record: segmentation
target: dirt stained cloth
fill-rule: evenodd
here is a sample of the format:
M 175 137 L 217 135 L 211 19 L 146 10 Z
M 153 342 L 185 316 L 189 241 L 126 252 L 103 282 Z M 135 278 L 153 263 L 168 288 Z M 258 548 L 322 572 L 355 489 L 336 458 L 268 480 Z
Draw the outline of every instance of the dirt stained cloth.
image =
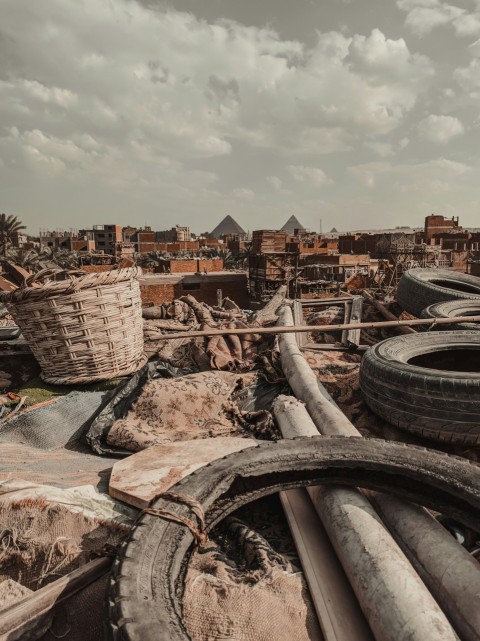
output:
M 242 427 L 248 418 L 243 416 L 231 399 L 233 392 L 253 380 L 254 374 L 243 375 L 226 372 L 201 372 L 171 379 L 153 379 L 146 382 L 126 416 L 115 421 L 107 435 L 107 444 L 133 451 L 138 451 L 153 445 L 177 441 L 233 435 L 239 436 L 246 435 Z M 252 418 L 264 420 L 266 416 L 258 416 Z
M 225 555 L 225 548 L 210 541 L 206 552 L 195 551 L 187 572 L 183 602 L 184 623 L 193 641 L 210 641 L 214 639 L 233 639 L 241 641 L 321 641 L 322 637 L 304 577 L 282 554 L 278 553 L 262 535 L 247 524 L 234 517 L 228 517 L 223 527 L 231 545 L 235 546 L 242 558 L 240 563 Z

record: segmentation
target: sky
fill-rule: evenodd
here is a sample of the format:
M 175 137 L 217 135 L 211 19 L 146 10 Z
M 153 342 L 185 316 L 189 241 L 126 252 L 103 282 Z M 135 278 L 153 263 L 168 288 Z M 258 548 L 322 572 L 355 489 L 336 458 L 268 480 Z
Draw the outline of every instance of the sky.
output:
M 280 228 L 292 214 L 313 231 L 345 230 L 423 225 L 424 217 L 433 213 L 459 217 L 463 227 L 480 227 L 480 0 L 171 0 L 0 0 L 0 211 L 17 216 L 34 235 L 41 229 L 81 229 L 97 224 L 148 225 L 157 230 L 188 224 L 195 233 L 211 230 L 228 213 L 246 230 Z

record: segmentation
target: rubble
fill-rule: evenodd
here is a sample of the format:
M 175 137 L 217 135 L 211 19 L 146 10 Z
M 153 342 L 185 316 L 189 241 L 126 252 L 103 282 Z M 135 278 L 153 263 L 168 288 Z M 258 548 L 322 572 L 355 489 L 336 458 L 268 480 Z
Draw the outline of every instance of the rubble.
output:
M 264 308 L 255 312 L 240 309 L 231 299 L 220 297 L 217 305 L 207 305 L 186 294 L 162 305 L 147 306 L 142 309 L 145 350 L 152 360 L 133 376 L 113 381 L 109 389 L 85 391 L 83 387 L 54 387 L 51 397 L 24 403 L 16 415 L 0 424 L 0 439 L 5 460 L 0 480 L 14 502 L 32 501 L 33 510 L 41 510 L 40 500 L 52 505 L 77 504 L 78 519 L 101 518 L 90 513 L 97 497 L 106 495 L 108 489 L 114 505 L 133 506 L 121 522 L 123 527 L 134 519 L 138 510 L 152 510 L 156 498 L 200 468 L 228 454 L 257 446 L 257 439 L 278 440 L 278 420 L 272 419 L 272 401 L 283 391 L 290 393 L 285 376 L 299 399 L 303 376 L 292 383 L 292 371 L 282 355 L 282 344 L 304 334 L 307 338 L 295 358 L 310 372 L 312 395 L 323 384 L 326 401 L 308 400 L 301 410 L 334 434 L 341 424 L 349 434 L 356 429 L 364 436 L 376 435 L 409 443 L 420 442 L 414 437 L 405 435 L 375 416 L 367 407 L 359 387 L 358 370 L 365 347 L 400 332 L 413 333 L 417 321 L 393 304 L 385 304 L 373 295 L 335 297 L 318 310 L 311 304 L 301 327 L 278 323 L 285 315 L 286 287 L 282 287 Z M 194 640 L 211 638 L 212 630 L 224 633 L 220 609 L 226 599 L 218 597 L 220 588 L 227 597 L 238 629 L 252 603 L 250 628 L 244 628 L 239 638 L 256 639 L 266 624 L 271 636 L 272 623 L 261 613 L 275 607 L 287 612 L 285 619 L 278 617 L 278 639 L 294 624 L 297 638 L 321 638 L 314 611 L 325 619 L 325 606 L 315 608 L 306 593 L 305 579 L 285 550 L 293 546 L 288 532 L 280 542 L 273 531 L 265 531 L 265 539 L 258 529 L 262 520 L 251 506 L 238 521 L 237 515 L 209 533 L 209 552 L 193 554 L 185 578 L 184 622 Z M 49 573 L 53 566 L 67 578 L 77 562 L 91 563 L 94 555 L 107 553 L 101 535 L 98 549 L 83 546 L 72 536 L 64 555 L 49 561 L 46 576 L 47 582 L 55 577 Z M 388 616 L 399 617 L 401 596 L 394 596 L 396 615 L 382 606 L 386 593 L 382 588 L 377 606 L 371 597 L 363 608 L 370 625 L 363 623 L 367 640 L 371 629 L 390 629 L 384 638 L 402 638 Z M 447 593 L 431 611 L 434 619 L 443 622 L 442 608 L 457 627 L 467 630 L 473 613 L 464 608 L 449 611 L 455 582 L 452 578 Z M 475 459 L 479 450 L 442 445 L 438 448 Z M 423 578 L 435 595 L 435 571 L 422 561 Z M 262 519 L 274 522 L 272 499 L 262 507 Z M 127 527 L 118 529 L 119 538 L 107 543 L 116 549 L 127 534 Z M 78 403 L 76 418 L 71 424 L 71 402 Z M 0 493 L 0 514 L 10 515 Z M 287 498 L 282 497 L 294 529 L 294 522 Z M 364 303 L 363 313 L 351 304 L 357 299 Z M 13 383 L 7 370 L 4 376 L 5 389 Z M 74 547 L 78 554 L 72 566 L 68 560 Z M 45 524 L 45 532 L 53 537 L 53 524 Z M 445 636 L 449 638 L 451 626 L 442 624 Z M 103 522 L 112 523 L 113 515 L 102 515 Z M 17 285 L 26 276 L 16 271 Z M 270 389 L 259 391 L 259 381 Z M 332 527 L 325 525 L 333 541 Z M 79 486 L 88 486 L 84 496 Z M 167 519 L 171 510 L 163 508 Z M 40 435 L 43 425 L 50 428 Z

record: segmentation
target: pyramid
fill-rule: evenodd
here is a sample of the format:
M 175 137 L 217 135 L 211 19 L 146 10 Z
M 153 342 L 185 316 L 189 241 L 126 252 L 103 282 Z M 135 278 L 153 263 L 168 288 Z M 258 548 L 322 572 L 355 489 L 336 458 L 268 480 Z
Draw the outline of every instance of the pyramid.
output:
M 338 231 L 334 226 L 330 231 L 329 233 L 338 233 Z
M 281 231 L 286 231 L 289 235 L 293 235 L 295 229 L 304 230 L 305 228 L 298 220 L 295 215 L 292 215 L 287 221 L 281 229 Z
M 245 232 L 235 220 L 228 214 L 215 228 L 210 234 L 215 238 L 219 238 L 224 235 L 229 234 L 245 234 Z

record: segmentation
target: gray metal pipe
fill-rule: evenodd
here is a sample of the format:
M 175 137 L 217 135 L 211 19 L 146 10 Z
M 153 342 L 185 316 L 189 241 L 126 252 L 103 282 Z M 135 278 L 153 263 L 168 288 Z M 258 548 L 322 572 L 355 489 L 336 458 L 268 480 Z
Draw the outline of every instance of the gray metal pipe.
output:
M 335 552 L 329 538 L 306 489 L 300 488 L 280 493 L 280 497 L 301 562 L 322 632 L 324 641 L 372 641 L 373 635 L 361 610 L 357 599 Z M 294 397 L 281 395 L 274 402 L 273 411 L 284 438 L 296 438 L 300 430 L 303 436 L 318 436 L 318 432 L 303 404 Z
M 394 497 L 376 494 L 375 504 L 384 516 L 384 521 L 398 539 L 402 548 L 409 557 L 425 583 L 464 641 L 480 641 L 480 564 L 473 564 L 470 555 L 444 528 L 439 529 L 437 523 L 420 518 L 416 507 Z M 360 436 L 360 432 L 349 421 L 324 387 L 317 379 L 299 349 L 293 333 L 280 335 L 278 339 L 282 366 L 288 381 L 297 398 L 304 402 L 310 416 L 321 434 L 329 435 Z M 294 327 L 293 316 L 290 308 L 286 306 L 279 313 L 279 323 Z M 438 547 L 441 539 L 442 558 L 432 552 L 428 546 L 420 544 L 428 540 L 435 541 Z M 448 566 L 448 572 L 444 561 L 449 558 L 456 561 Z M 393 513 L 398 514 L 393 520 Z
M 392 534 L 431 592 L 436 598 L 451 621 L 462 639 L 469 641 L 479 640 L 480 631 L 480 563 L 467 552 L 428 511 L 421 507 L 407 503 L 394 497 L 376 493 L 371 499 L 378 513 L 387 524 Z M 412 517 L 415 521 L 412 528 Z
M 366 497 L 355 489 L 339 487 L 320 487 L 307 489 L 356 595 L 361 608 L 377 641 L 442 641 L 458 639 L 449 622 L 399 547 L 385 527 Z M 283 435 L 287 437 L 318 435 L 318 431 L 303 407 L 290 401 L 288 397 L 279 396 L 274 403 L 274 413 Z M 334 613 L 329 620 L 330 625 L 340 622 Z
M 431 519 L 419 518 L 417 507 L 396 498 L 379 494 L 375 496 L 375 503 L 379 508 L 386 524 L 391 529 L 439 604 L 449 617 L 454 627 L 464 641 L 480 641 L 480 627 L 478 623 L 480 614 L 480 564 L 473 562 L 466 550 L 443 528 Z M 298 399 L 304 401 L 309 414 L 320 433 L 328 435 L 361 435 L 337 406 L 325 388 L 320 384 L 298 348 L 294 333 L 279 335 L 281 362 L 288 381 Z M 291 310 L 285 306 L 281 311 L 278 323 L 294 326 Z M 425 545 L 420 544 L 431 539 L 442 551 L 441 558 Z M 456 563 L 446 564 L 448 558 L 456 559 Z M 396 511 L 399 518 L 392 518 Z

